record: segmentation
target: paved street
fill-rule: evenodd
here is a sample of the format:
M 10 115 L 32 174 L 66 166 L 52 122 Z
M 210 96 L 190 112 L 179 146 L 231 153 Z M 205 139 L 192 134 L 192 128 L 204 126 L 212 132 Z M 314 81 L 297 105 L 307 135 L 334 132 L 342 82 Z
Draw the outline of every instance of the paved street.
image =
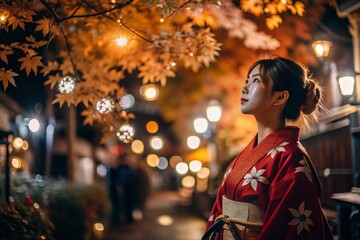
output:
M 154 194 L 148 199 L 142 220 L 135 221 L 129 224 L 124 224 L 108 229 L 105 233 L 104 239 L 107 240 L 163 240 L 167 239 L 176 240 L 199 240 L 203 233 L 206 225 L 206 221 L 191 213 L 189 202 L 179 196 L 177 192 L 168 191 Z

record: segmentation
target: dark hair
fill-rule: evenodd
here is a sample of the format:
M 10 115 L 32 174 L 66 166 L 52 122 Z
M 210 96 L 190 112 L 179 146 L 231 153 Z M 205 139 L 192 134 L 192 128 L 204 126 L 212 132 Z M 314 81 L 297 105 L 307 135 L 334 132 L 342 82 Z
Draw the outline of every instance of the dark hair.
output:
M 316 81 L 309 76 L 309 73 L 307 68 L 286 58 L 278 57 L 262 59 L 254 63 L 250 69 L 249 73 L 257 66 L 259 65 L 262 78 L 265 82 L 271 79 L 274 83 L 272 91 L 281 91 L 285 90 L 289 92 L 289 98 L 281 115 L 286 119 L 296 121 L 300 116 L 301 111 L 305 114 L 311 114 L 321 102 L 321 91 L 319 86 Z

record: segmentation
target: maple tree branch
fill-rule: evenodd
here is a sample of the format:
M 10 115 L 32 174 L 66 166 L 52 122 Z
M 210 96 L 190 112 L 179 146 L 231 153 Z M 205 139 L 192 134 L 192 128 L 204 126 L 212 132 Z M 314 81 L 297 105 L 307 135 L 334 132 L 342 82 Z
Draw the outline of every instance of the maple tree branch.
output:
M 55 20 L 55 22 L 60 23 L 60 18 L 57 13 L 50 5 L 47 1 L 46 3 L 46 0 L 39 0 L 49 11 L 53 16 Z
M 68 55 L 72 66 L 73 66 L 74 74 L 77 75 L 78 79 L 80 80 L 80 79 L 77 73 L 75 64 L 73 59 L 71 55 L 71 47 L 69 42 L 65 31 L 62 27 L 62 26 L 59 25 L 60 30 L 62 33 L 66 44 L 67 52 Z
M 74 16 L 81 7 L 83 3 L 82 1 L 74 11 L 71 15 L 70 13 L 70 17 Z

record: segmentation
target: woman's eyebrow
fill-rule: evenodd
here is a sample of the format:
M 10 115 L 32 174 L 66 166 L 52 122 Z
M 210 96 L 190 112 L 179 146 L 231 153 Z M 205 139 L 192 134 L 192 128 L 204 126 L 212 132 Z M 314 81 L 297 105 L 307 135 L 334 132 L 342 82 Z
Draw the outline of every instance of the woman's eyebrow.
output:
M 261 74 L 259 73 L 252 75 L 252 77 L 261 77 Z M 250 75 L 247 77 L 250 78 Z

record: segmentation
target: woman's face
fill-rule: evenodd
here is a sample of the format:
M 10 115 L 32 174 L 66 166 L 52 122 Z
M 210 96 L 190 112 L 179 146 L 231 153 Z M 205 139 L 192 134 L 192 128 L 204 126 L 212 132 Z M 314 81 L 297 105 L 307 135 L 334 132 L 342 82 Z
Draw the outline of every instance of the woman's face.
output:
M 255 116 L 262 114 L 269 114 L 273 108 L 274 98 L 271 89 L 272 89 L 273 81 L 270 79 L 267 80 L 267 84 L 264 84 L 264 79 L 262 79 L 260 72 L 260 67 L 258 64 L 250 73 L 246 81 L 246 85 L 242 89 L 241 110 L 243 114 L 251 114 Z

